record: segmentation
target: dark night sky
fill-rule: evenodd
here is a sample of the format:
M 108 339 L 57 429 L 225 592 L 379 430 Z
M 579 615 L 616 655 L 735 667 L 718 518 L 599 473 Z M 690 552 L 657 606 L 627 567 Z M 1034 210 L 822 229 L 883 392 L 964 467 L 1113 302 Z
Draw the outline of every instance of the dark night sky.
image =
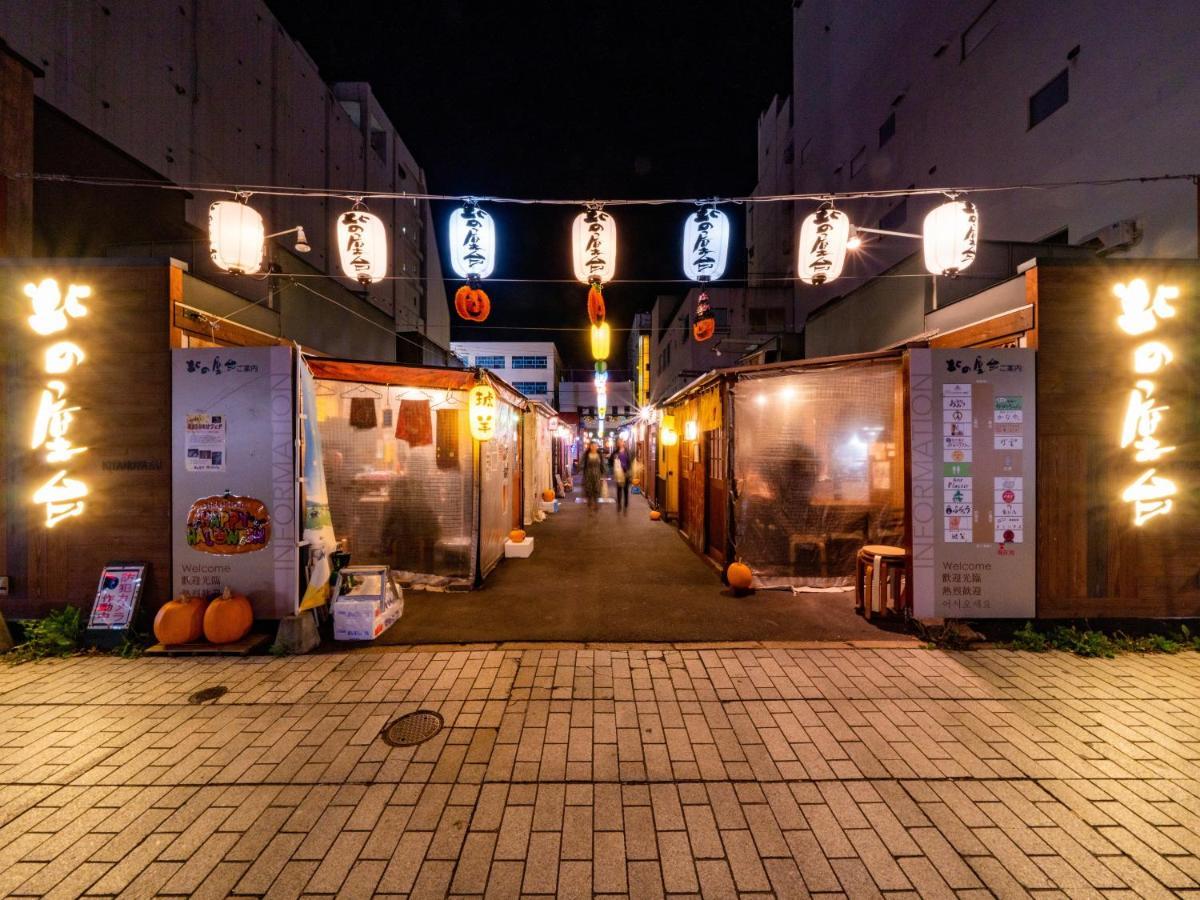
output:
M 431 192 L 529 197 L 687 197 L 748 194 L 755 183 L 757 118 L 775 93 L 789 92 L 791 72 L 791 3 L 780 0 L 747 4 L 743 13 L 718 0 L 640 0 L 587 4 L 558 1 L 491 3 L 481 0 L 363 1 L 349 6 L 324 0 L 268 0 L 284 27 L 309 51 L 327 80 L 367 80 L 425 173 Z M 590 369 L 584 286 L 578 284 L 494 282 L 486 287 L 494 305 L 486 330 L 455 325 L 455 339 L 555 339 L 568 366 Z M 498 261 L 494 278 L 571 279 L 569 231 L 575 208 L 490 205 L 498 227 Z M 679 244 L 686 206 L 615 208 L 619 239 L 617 279 L 680 279 Z M 611 284 L 605 291 L 612 328 L 626 328 L 634 311 L 649 308 L 657 293 L 683 293 L 685 284 Z M 743 243 L 743 210 L 730 210 L 735 250 Z M 435 223 L 442 241 L 451 204 L 434 204 Z M 624 332 L 614 334 L 613 369 L 623 366 Z M 744 253 L 732 253 L 727 277 L 744 273 Z M 573 330 L 531 332 L 531 327 Z M 446 281 L 451 296 L 459 281 Z

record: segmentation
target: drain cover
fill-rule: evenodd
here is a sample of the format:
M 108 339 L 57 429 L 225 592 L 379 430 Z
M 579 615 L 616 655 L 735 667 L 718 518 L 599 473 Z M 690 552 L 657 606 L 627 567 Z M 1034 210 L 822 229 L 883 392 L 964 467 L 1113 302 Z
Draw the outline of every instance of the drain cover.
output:
M 196 691 L 188 697 L 188 702 L 192 704 L 200 704 L 214 701 L 227 694 L 228 688 L 224 686 L 213 686 Z
M 387 744 L 395 747 L 412 746 L 428 740 L 440 732 L 443 727 L 443 718 L 438 712 L 427 710 L 419 710 L 402 716 L 387 725 L 380 734 Z

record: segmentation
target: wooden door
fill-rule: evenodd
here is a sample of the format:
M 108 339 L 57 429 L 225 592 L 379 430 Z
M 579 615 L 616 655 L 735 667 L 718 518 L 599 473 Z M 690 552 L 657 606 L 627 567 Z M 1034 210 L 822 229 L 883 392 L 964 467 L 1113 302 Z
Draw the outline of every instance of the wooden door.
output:
M 726 469 L 727 452 L 725 427 L 705 432 L 703 463 L 707 486 L 705 508 L 706 531 L 707 535 L 706 554 L 719 563 L 724 564 L 726 560 L 726 546 L 727 492 Z

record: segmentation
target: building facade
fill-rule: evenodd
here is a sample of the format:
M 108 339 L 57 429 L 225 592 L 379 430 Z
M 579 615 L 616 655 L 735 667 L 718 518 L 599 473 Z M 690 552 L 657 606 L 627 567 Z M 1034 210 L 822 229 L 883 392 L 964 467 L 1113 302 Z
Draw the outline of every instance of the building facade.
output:
M 325 84 L 314 61 L 283 29 L 262 0 L 240 3 L 191 1 L 180 4 L 144 4 L 121 0 L 99 5 L 52 0 L 33 13 L 26 4 L 0 3 L 0 41 L 32 68 L 33 120 L 31 129 L 4 130 L 3 143 L 30 140 L 32 171 L 78 177 L 132 178 L 180 185 L 275 185 L 344 191 L 425 192 L 425 175 L 365 83 Z M 389 230 L 389 279 L 364 289 L 342 276 L 335 236 L 335 218 L 351 204 L 342 198 L 275 197 L 251 194 L 249 201 L 264 217 L 269 234 L 302 226 L 310 250 L 302 253 L 294 231 L 270 242 L 269 262 L 279 277 L 261 281 L 223 276 L 208 259 L 206 235 L 209 203 L 220 196 L 206 191 L 166 191 L 36 181 L 32 188 L 30 249 L 35 256 L 168 256 L 186 262 L 191 272 L 268 308 L 298 307 L 296 339 L 316 349 L 349 350 L 320 344 L 338 320 L 343 330 L 373 329 L 363 340 L 371 357 L 445 363 L 450 321 L 428 202 L 382 201 L 368 204 Z M 348 323 L 343 304 L 373 324 Z M 380 339 L 380 325 L 393 335 Z
M 559 378 L 563 368 L 562 361 L 554 342 L 455 341 L 450 344 L 453 353 L 463 365 L 488 369 L 531 399 L 543 401 L 559 409 Z
M 1195 171 L 1194 123 L 1200 118 L 1200 71 L 1195 64 L 1194 34 L 1200 25 L 1200 8 L 1194 4 L 1148 4 L 1133 10 L 1115 0 L 1070 0 L 1055 5 L 1053 17 L 1036 0 L 929 0 L 889 5 L 885 16 L 866 0 L 809 0 L 794 5 L 794 71 L 791 103 L 772 101 L 759 124 L 760 188 L 768 194 L 784 158 L 791 157 L 792 188 L 797 194 L 950 186 L 977 186 L 1067 182 Z M 1186 180 L 977 194 L 982 239 L 1086 246 L 1105 257 L 1194 257 L 1197 253 L 1197 187 Z M 909 239 L 867 236 L 865 248 L 848 259 L 843 278 L 825 287 L 796 286 L 798 318 L 895 265 L 920 247 Z M 916 234 L 938 197 L 847 201 L 843 206 L 855 224 Z M 762 205 L 754 212 L 750 232 L 754 253 L 752 273 L 764 248 L 791 246 L 793 271 L 798 224 L 816 205 L 799 203 L 793 222 Z M 785 140 L 780 127 L 783 108 L 790 108 L 790 136 Z M 1008 273 L 964 273 L 964 278 L 1013 275 Z

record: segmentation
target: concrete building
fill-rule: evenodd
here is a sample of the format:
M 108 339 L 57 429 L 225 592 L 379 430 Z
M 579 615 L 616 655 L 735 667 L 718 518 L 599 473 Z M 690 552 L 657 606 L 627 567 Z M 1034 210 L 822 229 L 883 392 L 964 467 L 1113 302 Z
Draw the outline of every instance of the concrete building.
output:
M 314 61 L 284 31 L 263 1 L 195 0 L 164 5 L 115 0 L 104 4 L 52 0 L 44 4 L 0 3 L 0 39 L 32 76 L 32 117 L 27 127 L 3 129 L 4 158 L 22 155 L 9 145 L 29 142 L 28 166 L 15 171 L 166 182 L 176 185 L 277 185 L 341 191 L 426 191 L 424 174 L 365 83 L 325 84 Z M 449 315 L 428 202 L 382 201 L 367 204 L 388 228 L 391 278 L 364 290 L 342 275 L 335 242 L 335 217 L 351 205 L 347 199 L 251 196 L 249 202 L 263 215 L 270 233 L 303 226 L 312 251 L 297 254 L 294 233 L 270 242 L 269 263 L 279 277 L 262 280 L 222 275 L 208 260 L 206 233 L 209 203 L 220 196 L 201 190 L 162 191 L 36 181 L 32 186 L 28 220 L 8 226 L 29 229 L 29 251 L 38 256 L 171 256 L 187 263 L 191 272 L 292 319 L 292 338 L 325 352 L 418 362 L 445 362 L 449 340 Z
M 794 273 L 796 253 L 794 215 L 794 204 L 789 202 L 746 204 L 746 246 L 748 283 L 754 287 L 785 287 Z M 758 166 L 756 186 L 752 194 L 760 197 L 793 193 L 795 149 L 792 138 L 793 124 L 791 97 L 773 97 L 769 107 L 760 115 L 757 133 Z
M 474 366 L 488 369 L 531 399 L 541 400 L 559 409 L 559 380 L 563 367 L 562 360 L 554 342 L 466 341 L 453 341 L 450 346 L 452 351 L 464 366 Z
M 1049 8 L 1035 0 L 917 0 L 880 6 L 865 0 L 809 0 L 794 4 L 794 70 L 790 142 L 777 131 L 785 104 L 774 100 L 759 125 L 760 183 L 777 176 L 780 157 L 791 155 L 795 193 L 865 191 L 890 188 L 1022 184 L 1194 172 L 1196 168 L 1195 124 L 1200 118 L 1200 69 L 1195 62 L 1195 35 L 1200 26 L 1200 5 L 1181 3 L 1124 4 L 1113 0 L 1065 0 Z M 1191 257 L 1197 254 L 1197 186 L 1184 181 L 976 194 L 983 240 L 1081 245 L 1110 257 Z M 903 260 L 921 246 L 910 239 L 873 239 L 848 262 L 844 278 L 823 288 L 797 286 L 798 318 Z M 855 223 L 897 231 L 920 233 L 924 216 L 938 198 L 851 200 L 842 205 Z M 750 231 L 756 266 L 761 250 L 791 241 L 812 204 L 801 204 L 791 223 L 758 208 Z M 1015 273 L 980 271 L 964 273 L 977 290 Z

